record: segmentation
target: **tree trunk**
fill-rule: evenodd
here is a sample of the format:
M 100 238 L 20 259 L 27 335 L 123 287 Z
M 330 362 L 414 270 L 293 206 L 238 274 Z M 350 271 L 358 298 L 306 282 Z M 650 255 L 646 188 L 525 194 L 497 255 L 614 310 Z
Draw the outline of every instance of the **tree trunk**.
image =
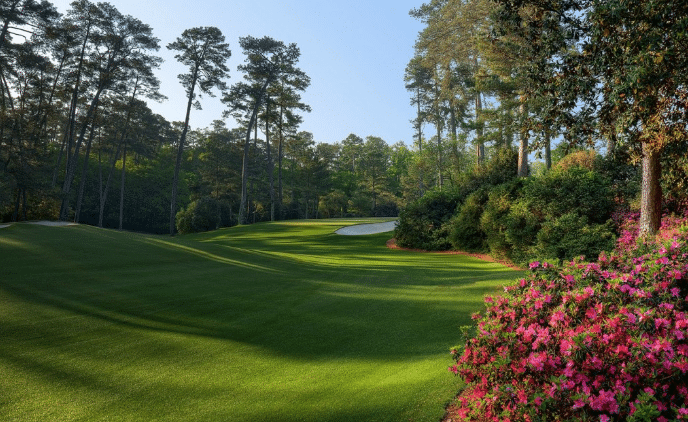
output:
M 22 188 L 18 187 L 17 189 L 17 193 L 14 210 L 12 216 L 12 222 L 17 222 L 18 220 L 20 206 L 21 192 Z
M 242 188 L 239 213 L 238 220 L 239 218 L 238 224 L 242 225 L 246 223 L 247 188 L 248 182 L 248 167 L 251 131 L 256 121 L 262 98 L 271 79 L 269 76 L 265 82 L 262 88 L 258 93 L 247 129 L 246 137 L 244 147 L 244 151 L 242 169 Z
M 269 95 L 266 99 L 266 116 L 265 120 L 266 136 L 266 146 L 268 170 L 269 184 L 270 210 L 270 221 L 275 221 L 275 201 L 274 178 L 274 167 L 271 153 L 271 149 L 269 131 L 269 124 L 270 100 Z
M 521 129 L 519 147 L 518 166 L 517 177 L 528 177 L 528 136 L 527 132 L 524 128 L 526 123 L 523 121 Z M 524 102 L 520 106 L 520 112 L 523 120 L 525 119 L 526 108 Z
M 120 196 L 119 219 L 119 225 L 118 229 L 121 231 L 123 228 L 123 216 L 124 200 L 125 186 L 126 166 L 126 162 L 127 146 L 126 141 L 123 149 L 122 162 L 121 181 L 120 192 Z
M 89 123 L 95 124 L 94 118 L 99 104 L 99 98 L 105 88 L 101 86 L 98 90 L 90 105 L 81 128 L 79 136 L 75 146 L 73 155 L 70 157 L 69 150 L 67 157 L 68 157 L 66 174 L 62 190 L 62 201 L 60 215 L 60 220 L 67 221 L 69 210 L 69 195 L 71 190 L 71 186 L 75 175 L 77 163 L 81 146 L 83 142 Z
M 476 132 L 477 141 L 476 150 L 477 159 L 478 165 L 482 165 L 484 161 L 485 157 L 485 152 L 483 136 L 484 134 L 484 129 L 481 121 L 482 107 L 481 93 L 479 91 L 476 96 L 475 103 Z
M 279 209 L 280 219 L 284 219 L 283 202 L 283 182 L 282 178 L 283 156 L 283 139 L 284 141 L 283 132 L 283 105 L 280 105 L 279 133 L 278 158 L 278 205 Z
M 91 129 L 87 143 L 83 166 L 81 176 L 76 206 L 76 209 L 74 222 L 79 224 L 80 217 L 80 213 L 82 205 L 86 179 L 91 147 L 94 134 L 95 130 L 95 118 L 94 123 L 91 127 Z
M 65 135 L 63 138 L 53 173 L 53 176 L 51 186 L 53 188 L 55 188 L 57 184 L 57 180 L 60 167 L 67 143 L 68 129 L 65 129 Z
M 100 207 L 99 214 L 99 221 L 98 225 L 101 229 L 103 227 L 103 223 L 104 209 L 110 184 L 116 163 L 118 159 L 125 138 L 126 132 L 123 132 L 122 138 L 118 144 L 117 149 L 113 158 L 105 186 L 101 191 Z
M 443 171 L 442 173 L 443 161 L 442 147 L 441 138 L 441 126 L 439 120 L 439 115 L 438 120 L 436 128 L 437 128 L 437 145 L 438 151 L 437 149 L 438 157 L 438 182 L 439 190 L 441 191 L 443 187 Z
M 617 141 L 616 133 L 612 132 L 609 136 L 608 140 L 607 141 L 607 155 L 609 158 L 613 154 L 616 147 Z
M 91 21 L 89 20 L 83 42 L 81 47 L 79 61 L 76 72 L 76 79 L 71 99 L 66 131 L 66 152 L 65 179 L 63 182 L 62 202 L 60 212 L 60 220 L 66 221 L 68 212 L 69 194 L 76 164 L 75 160 L 78 160 L 78 155 L 80 143 L 76 144 L 73 156 L 72 153 L 72 147 L 74 140 L 76 121 L 76 111 L 78 103 L 78 95 L 80 86 L 86 46 L 90 35 Z M 82 133 L 84 133 L 89 121 L 94 105 L 97 107 L 99 97 L 105 87 L 99 87 L 97 92 L 89 108 L 82 127 Z
M 27 189 L 23 187 L 22 192 L 22 218 L 25 222 L 27 219 Z
M 547 170 L 551 169 L 552 165 L 551 150 L 551 135 L 549 131 L 546 131 L 545 136 L 545 162 Z
M 192 81 L 188 99 L 184 125 L 178 147 L 172 186 L 172 194 L 170 208 L 170 236 L 174 236 L 175 232 L 175 222 L 177 210 L 177 199 L 179 175 L 183 154 L 184 143 L 187 135 L 191 108 L 193 103 L 195 86 L 198 76 L 198 66 L 195 67 L 192 76 Z
M 419 156 L 422 161 L 422 130 L 421 113 L 420 96 L 421 92 L 419 87 L 417 90 L 417 118 L 418 120 L 417 124 L 418 128 L 418 140 Z M 423 198 L 424 192 L 423 171 L 422 166 L 419 170 L 419 196 Z
M 641 238 L 654 236 L 660 228 L 661 218 L 662 192 L 660 182 L 661 172 L 660 151 L 656 150 L 649 144 L 643 142 L 642 173 L 641 202 L 641 212 L 639 224 L 639 235 Z

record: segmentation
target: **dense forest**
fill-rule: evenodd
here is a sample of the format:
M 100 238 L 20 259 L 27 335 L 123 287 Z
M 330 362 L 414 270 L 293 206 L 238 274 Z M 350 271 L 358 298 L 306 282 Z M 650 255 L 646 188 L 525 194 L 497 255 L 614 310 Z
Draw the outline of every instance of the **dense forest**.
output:
M 178 76 L 187 94 L 185 121 L 169 121 L 151 111 L 147 101 L 164 101 L 156 75 L 161 59 L 155 54 L 162 46 L 150 27 L 132 16 L 124 16 L 108 3 L 74 2 L 70 10 L 62 17 L 48 1 L 16 0 L 2 4 L 0 128 L 0 215 L 3 221 L 58 219 L 114 228 L 158 233 L 207 230 L 222 226 L 271 220 L 344 216 L 396 216 L 401 205 L 418 198 L 436 185 L 452 184 L 475 160 L 466 151 L 466 139 L 455 136 L 443 143 L 409 148 L 402 142 L 391 145 L 378 137 L 352 134 L 335 144 L 319 143 L 312 134 L 298 129 L 310 107 L 300 97 L 310 84 L 310 77 L 298 68 L 299 47 L 269 38 L 244 37 L 238 41 L 246 60 L 238 69 L 244 80 L 228 87 L 226 62 L 232 53 L 220 30 L 213 27 L 190 28 L 166 46 L 189 71 Z M 193 129 L 193 109 L 201 105 L 202 95 L 219 94 L 227 110 L 209 128 Z M 238 127 L 228 127 L 225 118 L 232 116 Z
M 300 99 L 311 81 L 298 66 L 300 48 L 271 38 L 242 37 L 237 41 L 246 60 L 237 69 L 244 79 L 229 87 L 227 61 L 232 53 L 220 30 L 213 27 L 190 28 L 166 46 L 189 71 L 178 76 L 187 94 L 185 121 L 169 121 L 151 111 L 146 101 L 164 101 L 156 75 L 161 59 L 155 54 L 162 46 L 148 25 L 108 4 L 77 0 L 62 17 L 48 1 L 14 0 L 2 4 L 0 47 L 0 218 L 4 221 L 56 218 L 107 227 L 159 233 L 189 232 L 269 220 L 347 216 L 395 216 L 431 191 L 461 192 L 457 206 L 489 172 L 491 159 L 504 164 L 505 150 L 517 154 L 515 168 L 508 178 L 544 174 L 568 153 L 587 149 L 608 157 L 606 177 L 614 187 L 631 186 L 620 201 L 641 211 L 641 227 L 649 233 L 658 230 L 663 198 L 681 199 L 685 190 L 686 90 L 685 15 L 669 1 L 662 3 L 662 22 L 645 23 L 643 7 L 627 7 L 623 1 L 598 7 L 589 2 L 551 3 L 546 1 L 432 0 L 409 13 L 424 24 L 403 80 L 417 114 L 412 123 L 417 137 L 391 145 L 379 137 L 351 135 L 335 144 L 318 143 L 316 136 L 298 128 L 311 107 Z M 201 106 L 202 96 L 220 94 L 227 110 L 209 128 L 193 129 L 193 109 Z M 614 48 L 620 41 L 635 43 L 627 52 Z

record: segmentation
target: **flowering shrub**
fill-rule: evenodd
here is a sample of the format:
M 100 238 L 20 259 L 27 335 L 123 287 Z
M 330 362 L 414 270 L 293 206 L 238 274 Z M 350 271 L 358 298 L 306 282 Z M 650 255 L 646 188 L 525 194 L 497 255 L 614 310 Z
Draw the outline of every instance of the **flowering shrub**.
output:
M 622 247 L 608 256 L 604 252 L 594 264 L 577 259 L 560 268 L 545 263 L 530 263 L 531 275 L 506 289 L 504 295 L 486 298 L 485 316 L 473 315 L 478 322 L 476 335 L 467 341 L 464 349 L 456 348 L 451 352 L 456 363 L 448 369 L 464 379 L 466 386 L 457 398 L 456 408 L 450 416 L 454 420 L 483 421 L 674 421 L 688 419 L 688 230 L 675 231 L 672 239 L 633 249 Z
M 640 246 L 638 242 L 640 212 L 618 212 L 613 214 L 612 218 L 618 228 L 619 235 L 616 248 L 619 251 L 630 253 L 635 250 Z M 657 237 L 661 240 L 667 240 L 676 236 L 680 228 L 688 223 L 688 209 L 687 207 L 682 216 L 671 214 L 663 214 L 661 221 L 661 226 Z

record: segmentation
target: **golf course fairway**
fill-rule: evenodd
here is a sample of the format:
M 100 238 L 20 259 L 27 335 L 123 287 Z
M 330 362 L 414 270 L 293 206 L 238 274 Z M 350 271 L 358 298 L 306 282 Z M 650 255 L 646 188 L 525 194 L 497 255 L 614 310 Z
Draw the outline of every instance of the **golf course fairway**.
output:
M 471 324 L 471 313 L 483 310 L 483 295 L 497 292 L 523 274 L 503 266 L 460 255 L 427 253 L 389 249 L 384 245 L 393 233 L 341 237 L 333 232 L 343 226 L 378 220 L 298 220 L 242 226 L 200 234 L 169 237 L 105 230 L 83 225 L 60 227 L 19 224 L 0 229 L 0 421 L 236 421 L 312 422 L 347 421 L 438 421 L 460 384 L 446 369 L 452 362 L 448 350 L 458 342 L 459 326 Z

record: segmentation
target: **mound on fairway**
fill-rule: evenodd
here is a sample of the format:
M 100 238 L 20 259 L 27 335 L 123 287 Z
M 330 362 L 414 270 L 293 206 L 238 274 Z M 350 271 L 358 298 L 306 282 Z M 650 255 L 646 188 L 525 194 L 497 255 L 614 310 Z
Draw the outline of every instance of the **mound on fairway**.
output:
M 15 224 L 0 231 L 0 340 L 0 421 L 373 421 L 438 420 L 458 387 L 446 368 L 451 362 L 448 351 L 457 338 L 457 327 L 470 323 L 470 314 L 482 308 L 482 297 L 520 275 L 502 266 L 458 255 L 424 254 L 389 249 L 384 245 L 390 234 L 363 236 L 335 236 L 335 229 L 358 221 L 324 220 L 260 224 L 174 238 L 103 230 L 87 226 L 53 227 Z

